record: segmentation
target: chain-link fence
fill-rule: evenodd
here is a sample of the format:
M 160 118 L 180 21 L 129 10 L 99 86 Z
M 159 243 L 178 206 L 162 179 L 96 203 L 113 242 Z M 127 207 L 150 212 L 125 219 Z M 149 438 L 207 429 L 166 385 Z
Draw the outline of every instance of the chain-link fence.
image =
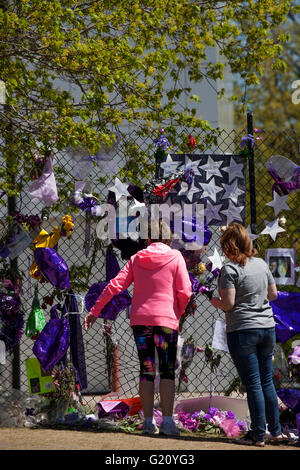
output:
M 84 153 L 61 152 L 54 156 L 54 173 L 60 201 L 49 206 L 35 200 L 28 192 L 32 180 L 23 174 L 24 168 L 20 167 L 20 174 L 15 175 L 15 185 L 21 189 L 18 197 L 2 194 L 1 219 L 1 237 L 5 236 L 15 212 L 23 216 L 38 215 L 42 221 L 31 232 L 31 239 L 38 235 L 41 229 L 51 234 L 57 225 L 61 229 L 63 216 L 69 214 L 74 222 L 74 229 L 70 238 L 61 236 L 56 245 L 57 252 L 67 263 L 70 275 L 71 290 L 77 297 L 81 326 L 87 309 L 81 307 L 81 301 L 94 283 L 106 281 L 106 250 L 108 244 L 97 237 L 96 228 L 99 219 L 74 205 L 73 200 L 76 185 L 89 164 L 89 179 L 84 191 L 93 193 L 99 203 L 104 203 L 117 174 L 123 182 L 132 182 L 143 189 L 145 182 L 154 177 L 155 167 L 153 136 L 144 136 L 135 131 L 127 133 L 127 139 L 121 140 L 112 152 L 102 157 L 101 163 L 89 160 L 81 167 L 79 162 L 83 159 Z M 196 152 L 206 155 L 241 155 L 241 140 L 250 134 L 259 136 L 261 140 L 246 140 L 246 151 L 242 155 L 246 164 L 246 186 L 245 227 L 251 225 L 253 232 L 260 233 L 265 227 L 265 221 L 274 221 L 274 208 L 265 204 L 273 199 L 272 188 L 274 180 L 267 170 L 267 159 L 279 153 L 299 165 L 298 139 L 292 132 L 280 133 L 276 132 L 255 134 L 249 122 L 242 131 L 223 131 L 208 145 L 202 135 L 189 131 L 183 131 L 173 139 L 171 154 L 181 153 L 188 134 L 194 135 L 198 143 L 202 143 Z M 139 362 L 129 323 L 130 308 L 124 308 L 113 322 L 98 320 L 88 332 L 82 332 L 87 385 L 82 391 L 83 401 L 87 412 L 93 412 L 100 397 L 112 391 L 124 396 L 136 396 L 138 392 Z M 199 294 L 196 301 L 197 305 L 195 314 L 187 317 L 181 335 L 205 352 L 194 351 L 194 356 L 186 372 L 186 379 L 179 382 L 180 369 L 176 377 L 177 398 L 217 393 L 221 394 L 233 392 L 241 393 L 236 383 L 237 373 L 227 352 L 205 348 L 212 343 L 216 320 L 224 320 L 224 314 L 213 307 L 205 295 Z M 21 298 L 24 323 L 21 336 L 0 364 L 0 382 L 2 390 L 17 389 L 29 393 L 26 366 L 26 359 L 34 357 L 32 349 L 35 341 L 25 335 L 25 325 L 32 307 L 35 286 L 38 285 L 40 302 L 47 322 L 50 318 L 50 308 L 57 303 L 64 304 L 67 295 L 47 282 L 41 283 L 29 274 L 34 260 L 32 246 L 27 246 L 13 261 L 9 256 L 2 261 L 1 278 L 5 280 L 11 271 L 18 272 L 22 277 L 22 289 Z M 295 265 L 300 263 L 300 255 L 296 253 L 296 240 L 300 238 L 299 218 L 300 214 L 299 193 L 295 191 L 289 195 L 288 203 L 291 210 L 279 212 L 287 219 L 280 222 L 286 231 L 278 234 L 275 241 L 268 235 L 263 235 L 255 240 L 260 256 L 265 258 L 267 249 L 280 247 L 294 249 L 296 254 Z M 207 256 L 213 254 L 216 247 L 219 251 L 220 226 L 212 223 L 208 227 L 213 233 L 202 262 L 208 262 Z M 114 250 L 117 255 L 120 268 L 126 263 L 118 250 Z M 283 288 L 299 289 L 293 284 Z M 66 355 L 72 360 L 69 350 Z

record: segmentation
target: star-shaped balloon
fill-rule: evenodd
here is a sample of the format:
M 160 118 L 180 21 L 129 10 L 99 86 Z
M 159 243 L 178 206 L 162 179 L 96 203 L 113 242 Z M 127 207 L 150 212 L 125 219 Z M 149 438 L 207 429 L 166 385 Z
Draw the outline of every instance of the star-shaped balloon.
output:
M 234 179 L 239 178 L 244 178 L 243 170 L 244 166 L 243 164 L 236 163 L 234 159 L 232 157 L 230 163 L 229 167 L 223 168 L 222 167 L 222 171 L 226 171 L 228 173 L 228 177 L 229 185 Z
M 200 169 L 205 171 L 206 173 L 206 179 L 207 181 L 214 176 L 220 176 L 221 178 L 223 177 L 221 173 L 220 172 L 220 166 L 222 162 L 215 161 L 209 156 L 206 164 L 200 166 Z
M 286 230 L 279 226 L 279 220 L 278 218 L 271 222 L 264 220 L 264 223 L 266 227 L 260 234 L 263 235 L 268 233 L 275 242 L 278 233 L 285 232 L 285 231 Z
M 116 177 L 114 186 L 113 186 L 107 189 L 115 193 L 116 201 L 119 201 L 120 198 L 124 196 L 127 197 L 131 197 L 131 196 L 127 189 L 127 186 L 125 185 Z
M 221 269 L 223 265 L 224 257 L 220 255 L 217 249 L 215 247 L 214 252 L 214 253 L 212 256 L 208 256 L 208 259 L 211 261 L 212 265 L 211 272 L 215 270 L 216 269 Z
M 223 186 L 225 190 L 225 194 L 223 195 L 223 199 L 229 199 L 236 204 L 238 204 L 238 197 L 243 194 L 244 194 L 244 191 L 238 188 L 238 183 L 236 180 L 235 182 L 229 185 L 225 184 L 223 184 Z
M 273 195 L 273 200 L 265 204 L 271 207 L 273 207 L 275 216 L 277 216 L 280 211 L 283 210 L 290 210 L 290 208 L 287 203 L 287 199 L 289 196 L 289 194 L 284 196 L 280 196 L 277 192 L 274 192 Z

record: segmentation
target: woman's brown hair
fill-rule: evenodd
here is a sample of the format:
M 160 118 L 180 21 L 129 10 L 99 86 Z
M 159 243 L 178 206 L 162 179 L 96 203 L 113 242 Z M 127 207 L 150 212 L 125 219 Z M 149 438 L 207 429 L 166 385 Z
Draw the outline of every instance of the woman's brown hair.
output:
M 235 222 L 233 222 L 228 225 L 220 239 L 220 243 L 222 250 L 227 257 L 228 258 L 242 265 L 246 265 L 247 258 L 251 258 L 257 254 L 257 250 L 253 249 L 252 241 L 250 236 L 245 227 Z

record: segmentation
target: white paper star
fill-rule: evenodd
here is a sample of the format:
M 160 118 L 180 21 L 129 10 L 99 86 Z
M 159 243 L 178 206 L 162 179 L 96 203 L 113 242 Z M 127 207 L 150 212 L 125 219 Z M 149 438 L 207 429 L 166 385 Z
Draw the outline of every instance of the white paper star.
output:
M 238 183 L 236 180 L 235 182 L 229 185 L 225 184 L 223 184 L 223 186 L 225 190 L 225 194 L 223 195 L 223 199 L 229 199 L 236 204 L 238 204 L 238 196 L 244 194 L 244 191 L 239 188 L 238 187 Z
M 222 204 L 216 205 L 211 204 L 211 203 L 208 199 L 205 210 L 206 222 L 208 225 L 213 219 L 222 221 L 222 217 L 220 215 L 220 209 L 222 206 Z
M 220 211 L 225 214 L 227 218 L 227 226 L 230 222 L 235 221 L 239 221 L 243 222 L 243 220 L 241 216 L 241 212 L 243 209 L 243 207 L 238 207 L 233 204 L 230 204 L 227 210 Z
M 207 182 L 211 177 L 216 176 L 218 176 L 223 177 L 221 173 L 220 174 L 220 169 L 219 169 L 222 163 L 223 162 L 219 162 L 215 161 L 209 156 L 206 164 L 200 166 L 200 169 L 205 171 L 206 172 L 206 176 Z
M 219 254 L 216 248 L 215 247 L 213 256 L 208 256 L 208 259 L 212 262 L 212 266 L 211 271 L 213 271 L 218 268 L 220 269 L 223 265 L 224 257 Z
M 274 213 L 276 217 L 280 211 L 283 210 L 290 210 L 290 208 L 286 202 L 286 201 L 289 196 L 290 195 L 281 196 L 276 192 L 274 192 L 273 195 L 273 200 L 265 204 L 267 205 L 274 208 Z
M 266 227 L 260 234 L 262 235 L 267 234 L 269 234 L 274 241 L 276 240 L 277 234 L 281 232 L 285 232 L 285 229 L 281 228 L 279 225 L 279 220 L 277 217 L 277 219 L 271 222 L 264 220 L 264 223 Z
M 254 234 L 251 232 L 251 228 L 249 224 L 246 229 L 250 236 L 251 240 L 254 240 L 258 238 L 259 236 L 258 234 Z
M 208 183 L 199 183 L 201 188 L 203 189 L 203 193 L 201 196 L 201 198 L 205 198 L 209 197 L 212 201 L 216 203 L 217 194 L 222 191 L 223 191 L 223 188 L 215 184 L 215 180 L 214 183 L 212 178 L 211 181 Z
M 173 161 L 170 155 L 168 153 L 166 161 L 161 163 L 160 166 L 161 170 L 162 168 L 164 172 L 164 176 L 167 176 L 175 172 L 180 163 L 179 161 Z
M 228 167 L 224 168 L 222 168 L 222 170 L 227 172 L 229 176 L 229 180 L 228 178 L 229 184 L 235 179 L 238 178 L 244 178 L 243 170 L 244 166 L 245 165 L 236 163 L 232 157 L 230 163 L 230 164 Z
M 184 169 L 185 171 L 189 169 L 191 169 L 193 170 L 195 175 L 200 175 L 199 168 L 198 170 L 199 162 L 200 161 L 192 161 L 186 154 L 185 158 L 185 162 L 180 168 L 180 169 Z
M 108 190 L 113 192 L 115 193 L 116 201 L 120 201 L 118 200 L 123 196 L 129 197 L 131 196 L 129 192 L 127 190 L 127 186 L 125 186 L 116 176 L 115 181 L 115 185 L 112 187 L 108 188 Z
M 193 197 L 195 193 L 199 193 L 200 191 L 200 189 L 199 188 L 195 186 L 194 181 L 193 182 L 187 193 L 185 194 L 187 198 L 188 198 L 190 202 L 193 202 Z

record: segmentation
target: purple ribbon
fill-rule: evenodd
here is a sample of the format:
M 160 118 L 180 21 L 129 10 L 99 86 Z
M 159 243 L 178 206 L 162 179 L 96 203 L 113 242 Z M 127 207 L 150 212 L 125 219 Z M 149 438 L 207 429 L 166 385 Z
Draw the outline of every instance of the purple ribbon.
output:
M 281 194 L 280 189 L 284 195 L 286 195 L 293 191 L 300 189 L 300 168 L 295 170 L 295 173 L 292 179 L 292 181 L 285 182 L 280 179 L 276 171 L 272 168 L 268 168 L 269 173 L 275 181 L 275 182 L 272 187 L 272 190 L 277 192 L 279 195 Z

